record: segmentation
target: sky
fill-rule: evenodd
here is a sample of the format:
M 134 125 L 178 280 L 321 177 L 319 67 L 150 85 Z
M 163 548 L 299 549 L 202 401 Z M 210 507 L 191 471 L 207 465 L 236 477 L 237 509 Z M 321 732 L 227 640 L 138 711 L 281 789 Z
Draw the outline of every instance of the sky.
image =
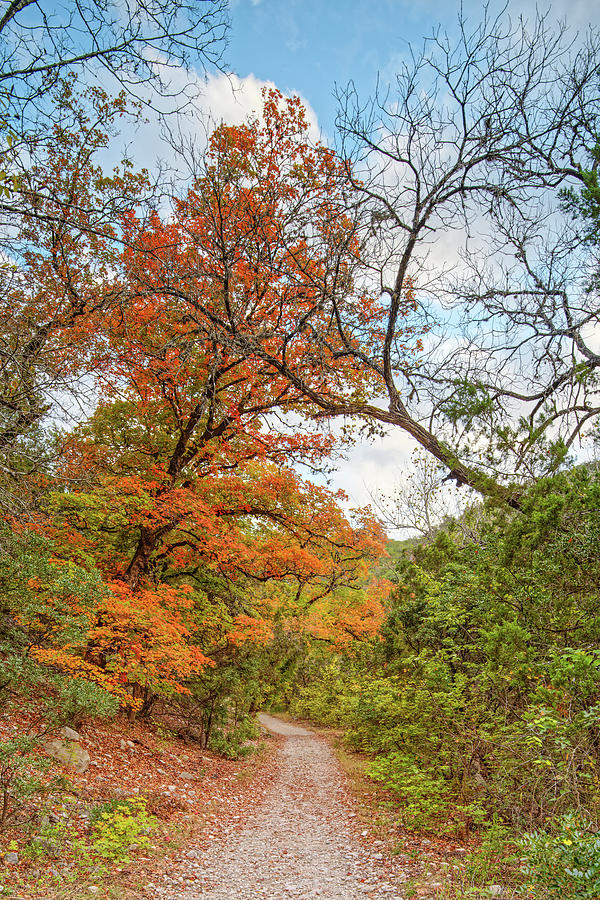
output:
M 238 77 L 235 98 L 223 78 L 211 78 L 207 86 L 206 105 L 216 119 L 241 119 L 248 108 L 257 108 L 262 84 L 270 81 L 287 94 L 299 93 L 309 107 L 315 129 L 330 141 L 335 133 L 336 102 L 335 91 L 353 80 L 360 95 L 366 97 L 373 91 L 378 78 L 389 79 L 401 60 L 409 55 L 411 46 L 420 48 L 424 39 L 438 26 L 452 34 L 456 30 L 460 4 L 454 0 L 441 3 L 437 0 L 232 0 L 230 41 L 226 56 L 227 62 Z M 414 442 L 397 428 L 384 437 L 357 445 L 339 465 L 331 480 L 334 487 L 343 489 L 349 496 L 351 505 L 361 505 L 369 502 L 371 492 L 390 492 L 410 466 Z M 552 19 L 564 19 L 573 30 L 584 30 L 591 24 L 600 25 L 600 3 L 596 0 L 555 0 L 549 12 Z M 535 3 L 509 0 L 506 11 L 513 17 L 535 13 Z M 482 3 L 463 0 L 463 14 L 476 23 L 481 17 Z M 501 4 L 490 3 L 491 10 L 501 10 Z
M 286 93 L 296 92 L 306 99 L 315 111 L 323 131 L 330 136 L 334 132 L 337 103 L 334 96 L 336 87 L 343 87 L 352 79 L 362 95 L 367 96 L 374 88 L 378 75 L 386 78 L 393 74 L 398 62 L 409 54 L 411 45 L 418 48 L 437 26 L 451 33 L 456 30 L 460 8 L 468 19 L 475 23 L 480 21 L 483 3 L 472 0 L 394 0 L 231 0 L 232 25 L 226 61 L 241 78 L 252 74 L 256 79 L 273 82 Z M 553 4 L 538 3 L 540 10 L 549 10 L 552 19 L 564 19 L 573 29 L 584 29 L 592 22 L 600 25 L 600 3 L 596 0 L 554 0 Z M 507 11 L 512 17 L 531 16 L 537 5 L 529 0 L 508 0 Z M 505 4 L 492 2 L 489 9 L 499 12 Z
M 231 29 L 225 61 L 234 76 L 212 74 L 202 89 L 201 108 L 216 121 L 240 122 L 250 112 L 260 108 L 260 92 L 264 84 L 274 84 L 286 94 L 299 93 L 307 106 L 313 134 L 321 134 L 326 142 L 334 140 L 337 103 L 334 92 L 353 80 L 360 96 L 366 98 L 373 92 L 378 79 L 389 82 L 403 58 L 408 58 L 411 48 L 421 49 L 424 39 L 439 27 L 451 34 L 456 31 L 461 4 L 454 0 L 328 0 L 231 0 Z M 332 477 L 332 486 L 346 491 L 351 507 L 369 502 L 371 492 L 390 492 L 411 464 L 411 452 L 416 447 L 407 435 L 396 428 L 383 438 L 354 447 Z M 564 20 L 573 31 L 584 31 L 590 24 L 600 26 L 600 3 L 596 0 L 554 0 L 549 11 L 550 20 Z M 507 0 L 506 11 L 513 18 L 535 14 L 536 5 L 528 0 Z M 475 24 L 481 20 L 483 4 L 472 0 L 462 0 L 463 15 Z M 499 12 L 504 4 L 489 2 L 490 11 Z M 549 9 L 547 5 L 539 4 L 541 10 Z

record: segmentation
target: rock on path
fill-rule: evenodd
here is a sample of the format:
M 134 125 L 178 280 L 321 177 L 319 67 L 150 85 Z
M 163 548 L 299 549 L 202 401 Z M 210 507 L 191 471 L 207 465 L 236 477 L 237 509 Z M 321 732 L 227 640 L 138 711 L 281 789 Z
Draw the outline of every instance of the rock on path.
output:
M 345 780 L 328 745 L 310 732 L 266 715 L 260 715 L 261 725 L 286 738 L 280 749 L 277 776 L 243 826 L 229 834 L 223 844 L 193 853 L 194 883 L 179 887 L 176 893 L 162 890 L 160 895 L 171 900 L 195 900 L 199 898 L 218 900 L 255 900 L 260 897 L 277 898 L 334 898 L 338 900 L 391 897 L 403 899 L 402 882 L 406 876 L 400 871 L 392 871 L 390 862 L 374 857 L 361 843 L 352 825 L 354 815 L 351 802 L 345 788 Z

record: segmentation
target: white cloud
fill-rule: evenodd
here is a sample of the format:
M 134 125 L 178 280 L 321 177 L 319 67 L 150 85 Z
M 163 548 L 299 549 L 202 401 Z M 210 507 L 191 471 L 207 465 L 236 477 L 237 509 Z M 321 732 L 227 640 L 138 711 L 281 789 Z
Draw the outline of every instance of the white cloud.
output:
M 240 124 L 252 115 L 259 115 L 262 107 L 262 90 L 277 87 L 273 81 L 264 81 L 251 74 L 241 78 L 236 75 L 227 75 L 219 74 L 208 78 L 202 88 L 202 93 L 198 99 L 197 105 L 200 115 L 204 115 L 215 121 L 233 125 Z M 320 132 L 316 113 L 306 98 L 301 97 L 306 112 L 310 138 L 319 140 Z
M 412 466 L 411 455 L 417 443 L 405 432 L 396 427 L 391 429 L 382 437 L 371 442 L 359 444 L 349 451 L 347 460 L 341 463 L 336 473 L 335 484 L 348 494 L 351 506 L 361 506 L 370 504 L 372 494 L 392 492 L 401 472 Z
M 206 138 L 218 124 L 239 125 L 250 117 L 259 116 L 263 105 L 262 90 L 276 87 L 275 82 L 262 80 L 251 74 L 241 78 L 235 74 L 217 73 L 207 77 L 179 68 L 166 68 L 160 59 L 155 64 L 167 86 L 169 96 L 161 100 L 159 110 L 151 106 L 144 110 L 145 123 L 135 126 L 125 121 L 121 122 L 118 140 L 112 142 L 104 165 L 113 165 L 121 159 L 125 147 L 136 168 L 146 167 L 153 172 L 160 158 L 169 167 L 177 168 L 176 155 L 170 143 L 175 135 L 175 143 L 182 141 L 184 145 L 194 144 L 200 154 L 206 143 Z M 305 107 L 310 139 L 317 140 L 322 138 L 316 113 L 308 101 L 300 96 Z M 187 103 L 185 110 L 176 112 L 183 104 L 184 97 Z M 158 105 L 155 96 L 151 102 Z
M 370 440 L 359 438 L 357 444 L 345 451 L 345 458 L 339 461 L 334 472 L 326 479 L 316 479 L 320 481 L 328 480 L 330 487 L 335 490 L 342 489 L 349 498 L 344 506 L 349 509 L 370 505 L 372 496 L 392 493 L 402 472 L 412 467 L 411 456 L 417 444 L 406 432 L 397 427 L 391 427 L 383 436 Z M 330 423 L 334 432 L 340 432 L 341 420 Z

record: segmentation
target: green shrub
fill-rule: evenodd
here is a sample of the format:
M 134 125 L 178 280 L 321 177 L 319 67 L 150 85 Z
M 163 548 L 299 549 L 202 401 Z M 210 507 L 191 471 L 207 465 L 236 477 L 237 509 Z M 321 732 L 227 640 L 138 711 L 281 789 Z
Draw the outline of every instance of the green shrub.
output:
M 555 831 L 551 833 L 544 831 L 534 831 L 523 838 L 522 847 L 526 859 L 525 872 L 528 886 L 537 897 L 543 891 L 548 900 L 597 900 L 600 896 L 600 833 L 588 822 L 573 815 L 567 815 L 558 820 Z
M 219 728 L 212 731 L 208 747 L 216 753 L 229 759 L 236 759 L 248 756 L 253 750 L 253 746 L 247 743 L 259 735 L 257 724 L 251 716 L 244 716 L 237 725 L 226 730 Z
M 497 882 L 503 880 L 504 873 L 507 866 L 516 869 L 518 860 L 515 851 L 515 837 L 511 829 L 495 817 L 493 821 L 485 831 L 480 846 L 466 857 L 465 877 L 471 882 L 477 884 L 489 882 Z
M 91 808 L 89 816 L 90 825 L 93 826 L 106 819 L 107 815 L 110 816 L 118 809 L 122 812 L 126 811 L 131 815 L 137 814 L 140 797 L 129 798 L 114 797 L 108 800 L 96 804 Z
M 42 776 L 47 772 L 51 765 L 51 761 L 36 752 L 36 742 L 28 736 L 18 736 L 11 740 L 0 742 L 0 830 L 6 825 L 19 805 L 33 796 L 43 788 Z
M 107 860 L 126 862 L 133 847 L 140 849 L 148 847 L 150 843 L 149 835 L 157 826 L 156 818 L 148 814 L 146 806 L 147 802 L 145 798 L 139 797 L 130 797 L 100 812 L 93 827 L 91 847 L 96 853 Z
M 435 776 L 423 770 L 412 760 L 401 753 L 395 752 L 384 756 L 377 757 L 370 765 L 370 774 L 373 779 L 381 782 L 400 796 L 403 802 L 401 809 L 402 824 L 407 828 L 428 829 L 435 826 L 447 814 L 450 795 L 449 785 L 447 779 Z
M 310 682 L 299 689 L 290 706 L 290 711 L 294 716 L 332 727 L 347 725 L 353 720 L 353 715 L 357 700 L 356 686 L 347 673 L 341 670 L 339 660 L 334 659 L 320 668 L 318 678 L 313 678 Z

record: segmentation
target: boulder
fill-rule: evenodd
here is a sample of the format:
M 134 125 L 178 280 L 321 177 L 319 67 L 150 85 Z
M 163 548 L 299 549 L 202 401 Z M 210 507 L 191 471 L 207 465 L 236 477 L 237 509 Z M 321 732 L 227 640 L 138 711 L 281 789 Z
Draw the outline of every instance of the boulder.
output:
M 67 726 L 61 727 L 61 733 L 66 740 L 71 741 L 79 742 L 81 739 L 79 733 L 73 729 Z
M 46 743 L 45 748 L 47 753 L 56 760 L 75 769 L 78 773 L 82 773 L 86 771 L 90 763 L 90 757 L 88 752 L 80 746 L 77 742 L 67 740 L 55 739 Z

